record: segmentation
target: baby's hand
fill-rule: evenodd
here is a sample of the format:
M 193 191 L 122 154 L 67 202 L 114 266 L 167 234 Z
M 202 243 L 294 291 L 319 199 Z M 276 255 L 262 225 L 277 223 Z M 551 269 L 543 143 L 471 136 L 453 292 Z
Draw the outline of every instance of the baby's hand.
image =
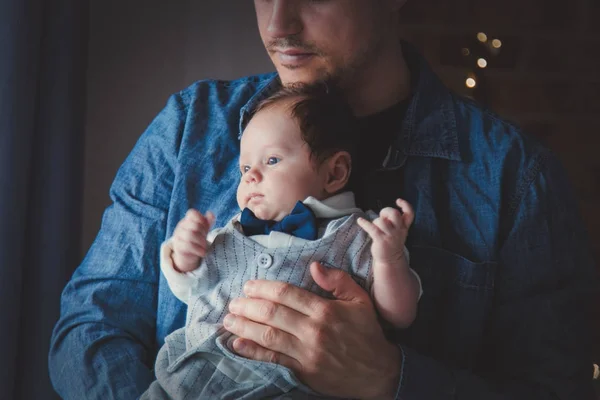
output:
M 213 214 L 209 212 L 204 216 L 196 210 L 190 208 L 182 220 L 177 224 L 172 238 L 173 248 L 172 258 L 174 263 L 175 269 L 181 272 L 188 272 L 196 269 L 199 265 L 200 261 L 206 254 L 208 248 L 207 237 L 208 232 L 214 222 L 215 218 Z
M 396 203 L 402 211 L 389 207 L 385 208 L 381 210 L 378 218 L 371 222 L 363 218 L 359 218 L 357 222 L 360 227 L 364 229 L 373 241 L 371 249 L 374 263 L 391 264 L 397 264 L 403 260 L 404 256 L 404 248 L 409 229 L 414 219 L 414 213 L 410 204 L 402 199 L 397 199 Z

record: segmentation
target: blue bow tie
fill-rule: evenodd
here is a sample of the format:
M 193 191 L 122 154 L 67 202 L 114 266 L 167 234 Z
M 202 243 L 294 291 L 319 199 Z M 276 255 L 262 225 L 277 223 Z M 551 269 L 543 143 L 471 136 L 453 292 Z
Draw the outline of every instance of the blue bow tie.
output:
M 317 223 L 316 218 L 312 210 L 301 202 L 298 201 L 291 213 L 280 221 L 264 220 L 258 219 L 250 209 L 246 208 L 242 211 L 240 221 L 245 235 L 250 236 L 264 234 L 268 235 L 272 231 L 277 231 L 289 234 L 301 238 L 309 240 L 313 240 L 317 239 Z

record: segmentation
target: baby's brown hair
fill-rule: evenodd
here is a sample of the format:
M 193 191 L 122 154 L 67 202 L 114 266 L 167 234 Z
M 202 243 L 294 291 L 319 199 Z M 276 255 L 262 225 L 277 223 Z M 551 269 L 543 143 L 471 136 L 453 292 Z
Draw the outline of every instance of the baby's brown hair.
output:
M 339 151 L 347 151 L 352 159 L 354 155 L 359 134 L 357 121 L 351 108 L 345 100 L 341 92 L 333 86 L 323 82 L 311 84 L 296 84 L 283 87 L 269 97 L 258 104 L 253 113 L 255 115 L 261 111 L 283 103 L 289 103 L 288 108 L 291 116 L 298 124 L 303 139 L 309 147 L 313 159 L 316 163 L 320 164 Z

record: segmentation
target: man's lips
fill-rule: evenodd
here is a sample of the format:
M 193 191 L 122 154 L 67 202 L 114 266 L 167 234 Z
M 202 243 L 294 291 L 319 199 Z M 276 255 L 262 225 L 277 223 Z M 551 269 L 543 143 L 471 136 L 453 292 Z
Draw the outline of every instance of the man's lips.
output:
M 306 50 L 300 49 L 274 49 L 275 53 L 281 62 L 286 63 L 297 63 L 305 60 L 315 55 L 315 53 Z
M 275 52 L 286 55 L 291 56 L 306 55 L 313 54 L 313 53 L 307 50 L 302 49 L 298 48 L 288 48 L 286 49 L 275 49 Z

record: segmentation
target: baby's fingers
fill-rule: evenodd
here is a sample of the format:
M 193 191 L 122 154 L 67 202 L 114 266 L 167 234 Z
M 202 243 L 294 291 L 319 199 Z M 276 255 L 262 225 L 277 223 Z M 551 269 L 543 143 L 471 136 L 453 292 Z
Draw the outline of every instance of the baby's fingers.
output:
M 379 218 L 383 224 L 381 225 L 382 229 L 389 230 L 397 229 L 403 226 L 403 216 L 401 211 L 391 207 L 386 207 L 380 211 Z
M 189 209 L 186 214 L 183 220 L 185 225 L 188 229 L 206 232 L 210 229 L 215 220 L 215 217 L 213 213 L 209 211 L 206 216 L 203 215 L 198 211 L 194 209 Z
M 189 223 L 194 223 L 198 224 L 203 221 L 205 217 L 197 210 L 193 209 L 189 209 L 186 213 L 183 219 Z
M 199 264 L 202 257 L 194 254 L 178 251 L 174 251 L 172 255 L 172 259 L 176 270 L 182 272 L 186 272 L 191 271 L 197 268 Z
M 200 229 L 196 227 L 190 227 L 186 224 L 181 224 L 176 227 L 173 235 L 174 239 L 179 242 L 184 243 L 188 243 L 195 246 L 198 245 L 204 246 L 206 242 L 206 237 L 207 233 L 204 229 Z
M 186 230 L 191 232 L 197 236 L 206 236 L 208 232 L 214 223 L 216 217 L 209 211 L 206 216 L 204 216 L 196 210 L 190 209 L 186 214 L 184 218 L 177 224 L 176 230 Z
M 413 223 L 414 219 L 414 211 L 411 205 L 406 201 L 402 199 L 398 198 L 396 201 L 396 205 L 402 210 L 402 218 L 407 226 L 409 226 Z
M 208 246 L 206 240 L 198 242 L 193 242 L 182 240 L 178 237 L 175 237 L 173 241 L 173 248 L 174 252 L 182 255 L 186 257 L 204 257 L 206 254 Z
M 206 218 L 208 225 L 209 230 L 214 224 L 216 219 L 215 215 L 210 211 L 209 210 L 206 214 Z
M 383 233 L 380 228 L 371 222 L 361 217 L 357 219 L 357 223 L 371 238 L 371 239 L 375 240 L 380 237 Z

